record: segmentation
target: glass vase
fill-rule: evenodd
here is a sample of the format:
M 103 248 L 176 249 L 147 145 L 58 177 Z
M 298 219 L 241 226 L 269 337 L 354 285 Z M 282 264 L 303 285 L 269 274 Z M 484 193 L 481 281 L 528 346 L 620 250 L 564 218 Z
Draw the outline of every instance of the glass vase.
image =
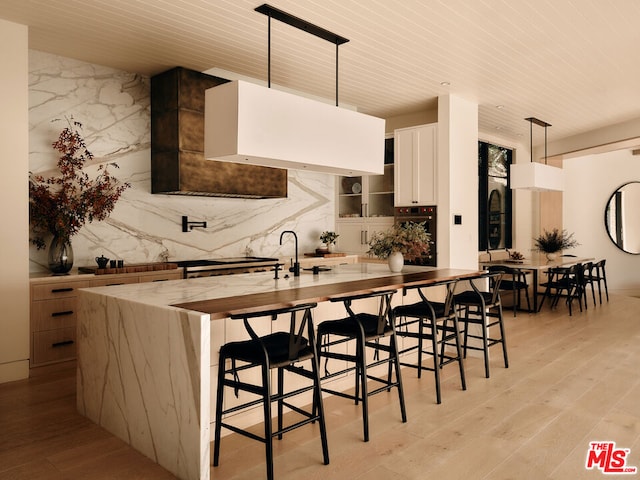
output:
M 49 248 L 48 255 L 48 267 L 52 273 L 58 275 L 67 274 L 71 269 L 73 265 L 73 250 L 69 238 L 64 236 L 54 235 Z

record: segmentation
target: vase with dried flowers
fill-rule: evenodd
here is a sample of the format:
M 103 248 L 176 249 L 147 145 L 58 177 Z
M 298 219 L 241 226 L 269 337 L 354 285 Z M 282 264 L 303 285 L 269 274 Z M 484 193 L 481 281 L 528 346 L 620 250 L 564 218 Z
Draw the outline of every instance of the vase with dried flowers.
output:
M 93 155 L 88 149 L 81 133 L 82 125 L 71 117 L 66 119 L 68 126 L 63 129 L 58 138 L 52 145 L 60 154 L 57 164 L 60 174 L 46 178 L 30 172 L 29 185 L 29 210 L 31 230 L 30 242 L 40 249 L 46 248 L 46 237 L 53 236 L 48 255 L 49 268 L 55 274 L 65 274 L 71 269 L 73 262 L 73 252 L 70 241 L 71 237 L 76 234 L 86 222 L 101 221 L 107 218 L 113 210 L 117 201 L 130 184 L 120 182 L 109 172 L 108 167 L 118 168 L 117 163 L 99 164 L 97 177 L 92 180 L 83 169 L 86 162 L 93 159 Z
M 573 238 L 573 233 L 569 234 L 566 230 L 560 230 L 555 228 L 551 231 L 544 230 L 543 233 L 534 239 L 535 250 L 545 253 L 549 260 L 554 260 L 559 251 L 576 247 L 580 244 Z
M 411 260 L 428 254 L 430 246 L 430 235 L 426 230 L 426 226 L 424 222 L 406 222 L 401 224 L 396 224 L 388 230 L 375 233 L 369 243 L 369 248 L 368 253 L 376 256 L 379 258 L 388 260 L 391 271 L 396 272 L 401 271 L 405 258 Z

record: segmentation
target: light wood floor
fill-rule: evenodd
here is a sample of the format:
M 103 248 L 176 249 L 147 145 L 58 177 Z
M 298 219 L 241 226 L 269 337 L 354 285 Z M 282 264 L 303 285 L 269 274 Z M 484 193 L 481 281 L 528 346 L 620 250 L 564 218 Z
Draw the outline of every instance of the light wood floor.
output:
M 353 480 L 400 479 L 577 479 L 605 477 L 600 471 L 584 468 L 589 441 L 610 440 L 631 451 L 627 465 L 640 466 L 640 299 L 612 296 L 609 303 L 569 317 L 563 306 L 534 315 L 506 312 L 510 368 L 504 369 L 497 349 L 493 356 L 490 379 L 484 378 L 481 359 L 470 357 L 466 363 L 468 390 L 461 391 L 454 364 L 444 368 L 443 403 L 436 405 L 432 374 L 427 371 L 419 381 L 413 368 L 403 370 L 409 422 L 402 424 L 395 392 L 373 396 L 370 419 L 371 441 L 363 443 L 360 411 L 347 400 L 333 397 L 326 399 L 331 464 L 321 465 L 321 450 L 315 426 L 298 429 L 276 444 L 275 472 L 277 480 L 341 478 Z M 57 375 L 0 385 L 0 479 L 92 479 L 173 479 L 172 475 L 76 413 L 73 371 Z M 264 478 L 263 447 L 257 442 L 233 436 L 223 439 L 221 466 L 211 469 L 212 480 L 232 480 Z

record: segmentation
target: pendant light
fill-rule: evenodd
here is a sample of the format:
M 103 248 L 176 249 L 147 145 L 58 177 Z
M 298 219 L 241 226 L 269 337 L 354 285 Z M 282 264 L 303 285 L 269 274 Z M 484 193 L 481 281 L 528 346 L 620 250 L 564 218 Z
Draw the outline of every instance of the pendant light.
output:
M 535 191 L 563 191 L 563 169 L 551 166 L 547 164 L 547 128 L 552 125 L 533 117 L 524 119 L 530 122 L 530 147 L 531 157 L 529 163 L 512 164 L 510 167 L 510 187 L 513 189 L 523 189 Z M 544 127 L 545 133 L 545 163 L 533 162 L 533 150 L 532 133 L 534 124 Z
M 350 176 L 384 173 L 385 120 L 338 107 L 338 46 L 350 40 L 270 6 L 265 4 L 254 10 L 269 16 L 268 69 L 268 87 L 239 80 L 226 83 L 207 90 L 205 94 L 205 159 L 291 169 L 298 169 Z M 270 88 L 271 64 L 271 18 L 278 20 L 328 41 L 336 45 L 336 106 Z

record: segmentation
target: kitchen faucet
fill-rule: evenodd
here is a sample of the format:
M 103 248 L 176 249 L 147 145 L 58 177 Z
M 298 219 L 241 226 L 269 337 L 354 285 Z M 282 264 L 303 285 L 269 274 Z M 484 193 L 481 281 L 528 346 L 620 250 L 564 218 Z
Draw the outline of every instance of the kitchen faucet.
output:
M 300 265 L 298 259 L 298 239 L 297 235 L 294 231 L 290 230 L 286 230 L 281 233 L 280 238 L 280 245 L 282 245 L 282 239 L 285 233 L 290 233 L 294 236 L 295 242 L 295 262 L 289 271 L 293 272 L 294 276 L 300 276 Z

